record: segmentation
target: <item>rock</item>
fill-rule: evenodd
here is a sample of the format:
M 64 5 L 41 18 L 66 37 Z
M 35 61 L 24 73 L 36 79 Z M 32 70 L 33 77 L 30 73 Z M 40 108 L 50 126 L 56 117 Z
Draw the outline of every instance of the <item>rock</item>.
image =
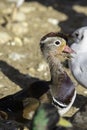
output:
M 21 22 L 26 20 L 26 15 L 25 14 L 21 12 L 18 12 L 15 14 L 14 21 Z
M 87 90 L 85 90 L 84 93 L 85 94 L 87 95 Z
M 29 75 L 34 76 L 35 76 L 36 72 L 35 68 L 31 67 L 29 69 Z
M 39 64 L 37 70 L 37 71 L 41 72 L 42 71 L 46 71 L 48 66 L 46 62 L 43 62 Z
M 15 53 L 17 52 L 12 52 L 14 53 L 11 53 L 8 57 L 14 61 L 20 60 L 19 61 L 24 58 L 26 57 L 26 55 Z
M 14 41 L 16 46 L 23 46 L 23 44 L 22 40 L 18 37 L 14 37 Z
M 28 24 L 25 22 L 21 22 L 23 23 L 19 23 L 9 24 L 7 28 L 9 29 L 12 28 L 12 32 L 17 36 L 23 35 L 27 33 L 28 33 Z
M 9 34 L 8 32 L 1 31 L 0 34 L 0 44 L 4 44 L 11 40 L 12 38 Z
M 22 41 L 19 37 L 15 37 L 14 39 L 15 45 L 22 46 L 23 45 Z
M 12 41 L 8 42 L 7 45 L 14 46 L 21 46 L 19 47 L 23 46 L 23 44 L 22 40 L 18 37 L 14 37 Z
M 48 18 L 48 22 L 54 25 L 58 25 L 59 21 L 56 19 L 52 18 Z
M 43 79 L 50 80 L 50 73 L 48 64 L 44 61 L 40 62 L 42 63 L 39 63 L 37 70 L 37 72 L 39 72 L 42 76 L 40 77 L 44 77 L 41 79 L 45 78 Z

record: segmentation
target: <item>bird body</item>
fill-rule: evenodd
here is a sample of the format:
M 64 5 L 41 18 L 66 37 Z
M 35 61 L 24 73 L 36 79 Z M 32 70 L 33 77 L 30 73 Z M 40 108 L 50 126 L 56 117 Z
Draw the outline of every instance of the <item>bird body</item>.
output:
M 60 117 L 59 113 L 58 113 L 56 108 L 52 105 L 51 104 L 43 103 L 45 104 L 41 104 L 35 112 L 35 113 L 32 120 L 31 126 L 31 130 L 54 130 L 56 126 L 58 128 L 60 126 L 68 128 L 68 127 L 72 127 L 72 124 L 66 120 L 64 118 Z
M 41 104 L 37 109 L 35 112 L 35 114 L 33 116 L 32 120 L 29 120 L 22 122 L 21 123 L 16 121 L 12 119 L 13 120 L 5 119 L 1 118 L 2 115 L 2 117 L 5 116 L 6 118 L 6 114 L 5 113 L 0 111 L 0 130 L 25 130 L 25 129 L 30 130 L 56 130 L 58 127 L 58 130 L 61 126 L 63 129 L 64 130 L 66 129 L 64 128 L 71 128 L 72 126 L 72 124 L 68 121 L 65 119 L 61 117 L 60 116 L 57 111 L 57 110 L 54 106 L 50 104 L 44 103 L 45 104 Z
M 69 66 L 71 70 L 72 73 L 77 81 L 82 85 L 87 88 L 87 27 L 83 27 L 79 29 L 78 29 L 74 32 L 72 33 L 72 37 L 74 40 L 74 42 L 71 46 L 71 48 L 76 52 L 70 55 L 72 56 L 71 60 L 69 60 Z
M 54 59 L 54 65 L 53 64 L 53 60 L 51 65 L 50 63 L 50 65 L 54 66 L 52 67 L 51 70 L 51 79 L 50 90 L 53 98 L 53 102 L 54 104 L 58 109 L 58 111 L 60 114 L 61 115 L 65 114 L 71 107 L 75 99 L 76 95 L 75 87 L 73 83 L 68 75 L 65 71 L 63 67 L 60 63 L 61 62 L 57 63 L 56 64 Z M 55 61 L 57 62 L 57 60 Z
M 63 68 L 64 57 L 67 57 L 68 53 L 74 52 L 67 46 L 66 47 L 66 42 L 63 38 L 58 35 L 58 33 L 50 33 L 46 35 L 41 39 L 40 43 L 40 47 L 43 55 L 47 61 L 49 65 L 51 76 L 50 86 L 50 90 L 53 100 L 53 104 L 57 107 L 60 114 L 61 115 L 62 115 L 68 111 L 72 105 L 75 99 L 76 95 L 75 87 L 73 83 L 68 75 L 65 71 L 64 66 Z M 66 53 L 63 53 L 64 52 Z

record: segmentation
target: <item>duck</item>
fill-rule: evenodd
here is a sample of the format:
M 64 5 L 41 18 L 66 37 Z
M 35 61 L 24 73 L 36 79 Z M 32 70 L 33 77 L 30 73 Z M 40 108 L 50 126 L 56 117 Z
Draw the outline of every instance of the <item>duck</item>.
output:
M 58 111 L 57 110 L 54 106 L 54 105 L 48 103 L 45 103 L 41 104 L 35 112 L 35 113 L 32 120 L 31 126 L 31 130 L 52 130 L 56 129 L 60 127 L 71 128 L 72 126 L 72 124 L 68 121 L 59 115 Z
M 47 34 L 41 38 L 40 43 L 40 48 L 43 56 L 46 60 L 48 64 L 49 65 L 51 78 L 49 86 L 51 95 L 52 97 L 52 104 L 54 104 L 54 105 L 58 110 L 59 114 L 62 116 L 70 109 L 75 100 L 76 96 L 75 84 L 72 82 L 71 78 L 70 78 L 65 70 L 64 65 L 64 60 L 68 58 L 69 58 L 70 54 L 75 52 L 67 45 L 66 44 L 66 38 L 62 35 L 59 33 L 55 32 L 51 32 Z
M 5 130 L 18 130 L 20 129 L 25 130 L 23 129 L 32 130 L 55 130 L 61 128 L 63 129 L 61 130 L 64 130 L 64 128 L 72 128 L 72 123 L 59 115 L 56 108 L 51 104 L 47 103 L 44 103 L 39 106 L 38 107 L 34 114 L 32 119 L 31 120 L 27 120 L 27 125 L 25 122 L 21 123 L 14 120 L 5 119 L 1 119 L 0 117 L 0 129 Z
M 79 84 L 86 88 L 87 88 L 87 56 L 86 58 L 87 54 L 87 26 L 83 27 L 77 29 L 71 34 L 71 38 L 68 38 L 73 40 L 71 40 L 72 42 L 72 43 L 70 47 L 76 52 L 74 53 L 72 53 L 71 56 L 72 57 L 69 61 L 69 67 L 72 73 L 72 74 Z

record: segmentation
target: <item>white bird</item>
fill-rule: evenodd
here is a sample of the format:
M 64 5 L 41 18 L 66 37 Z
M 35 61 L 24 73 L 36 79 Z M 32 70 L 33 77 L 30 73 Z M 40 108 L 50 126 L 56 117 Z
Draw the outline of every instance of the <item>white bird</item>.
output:
M 78 29 L 74 32 L 71 34 L 73 35 L 71 35 L 74 41 L 74 42 L 71 46 L 71 48 L 76 52 L 71 54 L 72 57 L 70 61 L 69 59 L 69 66 L 73 75 L 78 82 L 82 85 L 87 88 L 87 25 L 86 27 L 82 27 Z

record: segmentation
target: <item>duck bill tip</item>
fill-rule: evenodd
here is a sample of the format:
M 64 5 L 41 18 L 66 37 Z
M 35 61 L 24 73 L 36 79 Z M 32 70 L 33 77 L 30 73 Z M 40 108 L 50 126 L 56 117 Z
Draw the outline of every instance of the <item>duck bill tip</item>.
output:
M 76 52 L 72 49 L 71 49 L 67 44 L 64 48 L 63 52 L 68 53 L 74 53 Z

